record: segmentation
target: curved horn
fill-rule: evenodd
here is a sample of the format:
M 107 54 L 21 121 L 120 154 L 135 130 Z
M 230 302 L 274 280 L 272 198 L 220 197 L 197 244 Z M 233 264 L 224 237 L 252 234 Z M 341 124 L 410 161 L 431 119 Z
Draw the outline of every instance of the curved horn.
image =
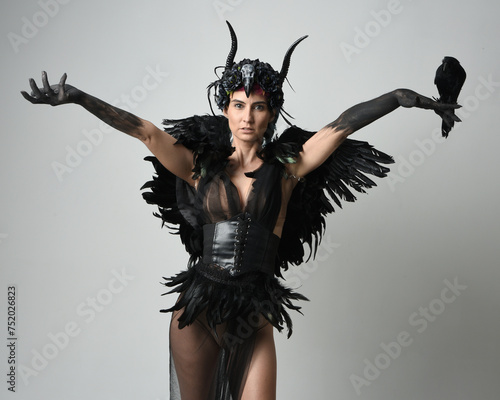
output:
M 231 49 L 227 58 L 225 69 L 226 70 L 231 69 L 233 65 L 234 61 L 234 57 L 235 57 L 237 49 L 237 38 L 233 28 L 232 28 L 231 24 L 227 21 L 226 22 L 230 31 L 231 39 L 232 43 L 231 45 Z
M 282 85 L 287 75 L 290 63 L 291 56 L 293 52 L 299 43 L 308 37 L 308 35 L 307 35 L 300 38 L 293 43 L 288 50 L 285 55 L 280 73 L 279 78 L 280 85 Z

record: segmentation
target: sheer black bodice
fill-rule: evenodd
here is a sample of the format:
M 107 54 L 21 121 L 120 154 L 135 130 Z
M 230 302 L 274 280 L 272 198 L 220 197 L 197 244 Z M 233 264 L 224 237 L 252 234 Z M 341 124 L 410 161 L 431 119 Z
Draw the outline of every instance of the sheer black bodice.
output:
M 179 180 L 177 187 L 177 196 L 179 209 L 192 225 L 201 226 L 230 219 L 239 214 L 246 212 L 267 229 L 273 231 L 282 205 L 281 188 L 282 170 L 274 165 L 263 163 L 259 168 L 245 175 L 253 179 L 248 192 L 241 195 L 246 197 L 243 202 L 237 188 L 232 182 L 227 172 L 223 169 L 212 176 L 202 177 L 196 189 Z M 243 209 L 241 203 L 245 203 L 245 207 Z

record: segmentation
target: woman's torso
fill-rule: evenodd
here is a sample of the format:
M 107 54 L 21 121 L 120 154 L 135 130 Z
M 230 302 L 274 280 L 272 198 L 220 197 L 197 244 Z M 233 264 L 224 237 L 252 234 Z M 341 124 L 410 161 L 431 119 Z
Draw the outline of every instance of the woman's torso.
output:
M 202 178 L 197 186 L 197 195 L 201 210 L 201 224 L 215 223 L 227 220 L 241 213 L 248 213 L 260 223 L 280 238 L 285 219 L 287 204 L 294 186 L 294 181 L 283 178 L 283 168 L 276 165 L 263 162 L 260 167 L 251 172 L 246 173 L 244 179 L 240 178 L 233 181 L 226 168 L 209 178 Z

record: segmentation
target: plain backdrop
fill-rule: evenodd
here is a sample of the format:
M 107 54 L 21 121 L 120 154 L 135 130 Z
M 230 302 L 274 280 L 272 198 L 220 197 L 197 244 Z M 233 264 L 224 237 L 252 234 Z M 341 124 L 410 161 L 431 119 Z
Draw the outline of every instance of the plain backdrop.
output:
M 213 67 L 224 64 L 231 44 L 225 20 L 232 22 L 240 41 L 236 59 L 259 58 L 279 69 L 286 49 L 298 36 L 310 35 L 294 52 L 285 90 L 285 107 L 298 126 L 315 131 L 336 118 L 345 108 L 403 86 L 429 96 L 438 95 L 432 78 L 444 55 L 457 57 L 469 74 L 460 97 L 462 121 L 445 142 L 436 134 L 441 124 L 435 113 L 418 109 L 399 109 L 354 135 L 396 158 L 390 176 L 330 217 L 317 259 L 286 273 L 289 284 L 311 299 L 294 316 L 294 333 L 290 340 L 278 332 L 278 399 L 463 400 L 497 400 L 500 392 L 500 301 L 498 183 L 500 137 L 498 133 L 500 92 L 498 1 L 440 0 L 286 1 L 244 0 L 170 1 L 25 0 L 0 3 L 1 26 L 0 267 L 0 343 L 12 344 L 8 330 L 8 287 L 15 286 L 15 346 L 0 346 L 1 399 L 79 399 L 168 400 L 168 316 L 157 311 L 173 304 L 174 296 L 162 296 L 161 276 L 170 276 L 185 268 L 187 257 L 178 237 L 172 236 L 141 197 L 140 186 L 154 174 L 151 165 L 142 160 L 149 152 L 139 141 L 106 127 L 83 109 L 73 105 L 57 107 L 31 105 L 22 98 L 19 90 L 29 90 L 28 79 L 47 71 L 52 84 L 66 71 L 70 84 L 160 125 L 163 118 L 178 118 L 210 112 L 205 89 L 215 78 Z M 16 362 L 15 394 L 9 391 L 9 358 L 12 354 Z

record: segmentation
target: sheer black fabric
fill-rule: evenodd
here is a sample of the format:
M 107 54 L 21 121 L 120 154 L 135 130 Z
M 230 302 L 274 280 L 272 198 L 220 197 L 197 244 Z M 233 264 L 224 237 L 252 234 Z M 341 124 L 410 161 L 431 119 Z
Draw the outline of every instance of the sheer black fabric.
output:
M 286 309 L 299 310 L 291 301 L 305 298 L 285 287 L 271 274 L 261 271 L 258 264 L 253 271 L 236 276 L 218 265 L 203 262 L 205 256 L 198 259 L 185 271 L 167 280 L 166 285 L 173 288 L 171 292 L 180 293 L 176 304 L 165 312 L 173 312 L 170 330 L 171 362 L 171 399 L 189 399 L 236 400 L 241 397 L 253 352 L 256 339 L 266 325 L 271 324 L 281 331 L 286 324 L 291 334 L 291 320 Z M 244 216 L 259 224 L 259 229 L 266 229 L 277 240 L 273 233 L 282 207 L 281 184 L 283 170 L 275 165 L 264 163 L 256 170 L 246 175 L 252 179 L 247 193 L 240 194 L 224 169 L 201 179 L 196 189 L 179 180 L 177 184 L 177 200 L 180 212 L 195 229 L 204 226 Z M 265 235 L 258 239 L 254 236 L 252 240 L 266 240 Z

